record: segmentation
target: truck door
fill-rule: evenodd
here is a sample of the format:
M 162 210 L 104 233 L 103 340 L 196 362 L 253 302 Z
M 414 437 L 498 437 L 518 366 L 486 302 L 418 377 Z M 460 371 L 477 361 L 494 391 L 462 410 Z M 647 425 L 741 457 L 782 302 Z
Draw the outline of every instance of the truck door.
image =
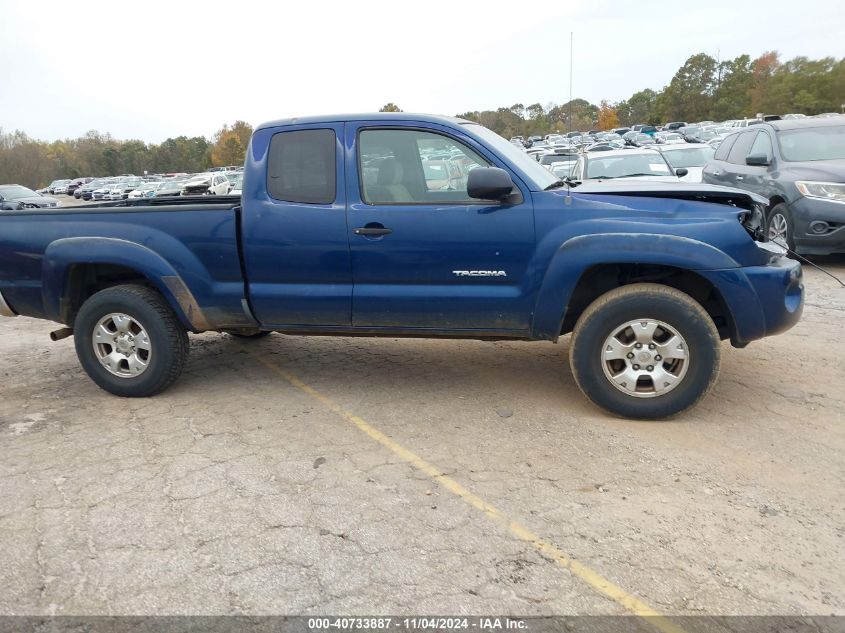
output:
M 453 331 L 482 330 L 518 334 L 529 329 L 532 305 L 526 291 L 527 268 L 534 249 L 534 221 L 530 193 L 521 180 L 511 173 L 522 194 L 518 203 L 494 203 L 469 198 L 466 188 L 468 173 L 474 168 L 492 166 L 507 168 L 472 139 L 437 124 L 386 125 L 382 122 L 359 122 L 346 124 L 348 208 L 347 213 L 353 280 L 353 323 L 354 327 Z
M 349 326 L 351 322 L 352 279 L 345 217 L 346 203 L 342 143 L 343 123 L 290 126 L 257 130 L 253 137 L 248 155 L 243 192 L 242 233 L 243 249 L 250 301 L 256 317 L 263 326 Z

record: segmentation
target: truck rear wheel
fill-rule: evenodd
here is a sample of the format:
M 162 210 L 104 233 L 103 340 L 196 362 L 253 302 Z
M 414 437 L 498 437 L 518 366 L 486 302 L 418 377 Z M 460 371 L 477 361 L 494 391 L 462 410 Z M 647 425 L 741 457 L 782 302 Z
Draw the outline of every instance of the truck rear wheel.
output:
M 75 348 L 82 367 L 95 383 L 103 389 L 113 394 L 126 397 L 146 397 L 162 392 L 179 377 L 187 359 L 189 347 L 187 332 L 163 297 L 154 290 L 140 285 L 122 285 L 105 289 L 93 295 L 83 304 L 76 317 L 74 325 Z
M 574 328 L 570 346 L 570 364 L 577 384 L 584 394 L 595 404 L 612 413 L 625 417 L 639 419 L 657 419 L 669 417 L 692 407 L 710 391 L 718 374 L 720 359 L 720 338 L 712 320 L 700 304 L 681 291 L 657 284 L 643 283 L 620 287 L 599 297 L 581 315 Z

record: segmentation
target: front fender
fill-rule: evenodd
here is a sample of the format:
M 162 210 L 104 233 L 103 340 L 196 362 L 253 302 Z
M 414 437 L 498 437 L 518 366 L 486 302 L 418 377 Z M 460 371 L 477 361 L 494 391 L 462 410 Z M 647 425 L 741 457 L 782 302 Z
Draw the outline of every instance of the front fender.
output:
M 122 266 L 133 270 L 143 276 L 161 292 L 185 327 L 196 332 L 209 329 L 209 323 L 191 291 L 171 264 L 154 251 L 140 244 L 117 238 L 89 237 L 60 238 L 47 246 L 42 263 L 42 298 L 46 315 L 53 320 L 61 321 L 62 303 L 68 280 L 70 267 L 76 264 L 106 264 Z
M 538 339 L 554 339 L 560 335 L 561 327 L 571 295 L 581 276 L 591 267 L 603 264 L 653 264 L 689 270 L 713 270 L 738 268 L 739 264 L 724 252 L 706 243 L 686 237 L 661 234 L 635 233 L 604 233 L 572 237 L 561 244 L 552 257 L 540 287 L 534 313 L 533 334 Z

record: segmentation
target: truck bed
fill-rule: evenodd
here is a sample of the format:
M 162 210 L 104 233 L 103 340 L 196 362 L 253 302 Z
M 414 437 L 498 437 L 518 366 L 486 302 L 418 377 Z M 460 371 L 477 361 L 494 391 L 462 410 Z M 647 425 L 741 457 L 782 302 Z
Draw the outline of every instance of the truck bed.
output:
M 86 275 L 85 267 L 107 261 L 114 268 L 113 275 L 119 280 L 124 271 L 142 269 L 151 284 L 182 306 L 187 328 L 197 330 L 224 327 L 248 327 L 254 325 L 245 301 L 245 290 L 238 239 L 239 196 L 194 197 L 104 202 L 63 209 L 32 209 L 0 213 L 0 291 L 17 314 L 66 322 L 71 311 L 67 305 L 73 298 L 61 296 L 69 275 Z

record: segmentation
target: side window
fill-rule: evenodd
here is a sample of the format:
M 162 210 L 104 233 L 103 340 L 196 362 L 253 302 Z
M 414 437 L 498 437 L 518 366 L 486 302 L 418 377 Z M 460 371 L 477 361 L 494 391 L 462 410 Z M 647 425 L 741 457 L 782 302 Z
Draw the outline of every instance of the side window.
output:
M 731 134 L 724 139 L 717 149 L 714 155 L 715 160 L 723 161 L 727 160 L 728 154 L 730 150 L 735 142 L 738 135 L 736 134 Z
M 269 149 L 268 158 L 267 188 L 270 196 L 276 199 L 289 202 L 315 204 L 332 204 L 336 198 L 336 133 L 330 129 L 315 129 L 276 133 L 272 138 Z
M 396 129 L 373 129 L 361 131 L 358 142 L 359 148 L 359 166 L 363 200 L 369 204 L 401 204 L 450 203 L 463 204 L 476 201 L 467 195 L 467 178 L 470 170 L 489 164 L 482 157 L 462 143 L 448 136 L 420 130 Z
M 752 145 L 758 132 L 755 130 L 753 131 L 740 133 L 736 141 L 730 151 L 727 161 L 733 164 L 745 165 L 745 160 L 750 151 Z
M 773 155 L 772 150 L 772 145 L 770 137 L 766 132 L 760 131 L 757 136 L 748 154 L 765 155 L 770 161 Z

